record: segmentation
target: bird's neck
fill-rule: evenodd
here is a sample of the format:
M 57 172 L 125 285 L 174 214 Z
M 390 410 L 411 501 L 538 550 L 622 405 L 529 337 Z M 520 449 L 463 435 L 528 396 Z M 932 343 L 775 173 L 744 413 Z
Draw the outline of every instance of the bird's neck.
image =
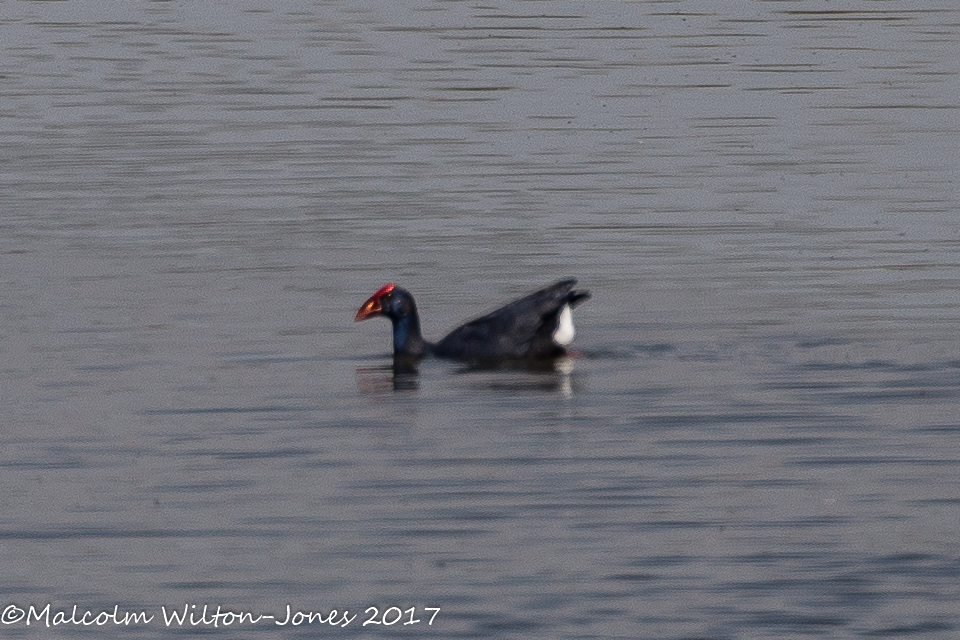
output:
M 418 314 L 414 313 L 393 320 L 393 345 L 395 355 L 399 355 L 419 357 L 425 355 L 429 349 L 429 344 L 422 338 Z

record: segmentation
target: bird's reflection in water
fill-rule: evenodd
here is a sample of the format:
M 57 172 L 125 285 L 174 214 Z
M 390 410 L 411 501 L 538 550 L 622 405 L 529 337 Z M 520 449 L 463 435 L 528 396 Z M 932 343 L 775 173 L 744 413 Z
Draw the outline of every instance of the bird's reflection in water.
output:
M 565 397 L 572 397 L 575 386 L 573 382 L 574 360 L 571 356 L 545 360 L 468 364 L 453 370 L 456 375 L 471 376 L 474 388 L 484 388 L 496 391 L 509 391 L 520 392 L 529 391 L 558 393 Z M 392 363 L 379 366 L 357 368 L 357 387 L 360 394 L 374 394 L 403 391 L 416 391 L 420 389 L 420 360 L 395 356 Z
M 372 367 L 356 367 L 358 392 L 362 394 L 380 394 L 392 391 L 417 391 L 420 387 L 420 377 L 417 360 L 396 356 L 390 364 Z
M 558 358 L 528 361 L 500 362 L 494 365 L 470 365 L 459 369 L 457 373 L 470 375 L 475 378 L 473 386 L 497 391 L 559 393 L 565 397 L 571 397 L 574 392 L 573 374 L 574 368 L 574 360 L 571 356 Z

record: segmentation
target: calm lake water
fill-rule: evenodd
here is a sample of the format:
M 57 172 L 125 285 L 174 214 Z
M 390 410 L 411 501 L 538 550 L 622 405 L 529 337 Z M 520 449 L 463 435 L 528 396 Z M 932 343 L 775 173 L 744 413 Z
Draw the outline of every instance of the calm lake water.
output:
M 176 3 L 21 2 L 0 4 L 0 604 L 3 636 L 162 638 L 203 631 L 216 637 L 593 638 L 707 639 L 960 637 L 960 345 L 956 339 L 960 309 L 960 6 L 943 0 L 908 8 L 893 2 L 360 2 Z M 572 275 L 594 295 L 577 313 L 579 356 L 554 371 L 470 371 L 446 362 L 425 361 L 416 374 L 393 375 L 387 321 L 353 324 L 355 308 L 382 283 L 395 280 L 416 293 L 428 338 L 535 287 Z M 163 616 L 186 607 L 198 623 L 167 626 Z M 48 630 L 29 613 L 47 606 L 62 624 Z M 358 618 L 334 630 L 309 611 L 340 620 L 345 609 Z M 152 616 L 117 626 L 106 614 Z M 103 623 L 97 632 L 76 623 L 85 613 Z

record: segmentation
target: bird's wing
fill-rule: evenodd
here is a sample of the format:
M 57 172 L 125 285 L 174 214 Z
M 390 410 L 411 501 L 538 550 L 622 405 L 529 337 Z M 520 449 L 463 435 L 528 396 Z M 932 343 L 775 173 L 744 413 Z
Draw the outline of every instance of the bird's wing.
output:
M 460 326 L 437 343 L 436 350 L 439 355 L 474 358 L 514 358 L 545 357 L 556 354 L 559 346 L 551 340 L 558 325 L 560 313 L 565 305 L 573 306 L 590 296 L 587 292 L 572 290 L 577 280 L 567 279 L 530 294 Z

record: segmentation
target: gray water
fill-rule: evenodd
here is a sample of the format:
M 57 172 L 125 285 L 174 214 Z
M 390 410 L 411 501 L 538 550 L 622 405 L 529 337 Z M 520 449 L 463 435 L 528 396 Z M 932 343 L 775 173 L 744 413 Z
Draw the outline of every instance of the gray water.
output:
M 370 2 L 201 3 L 9 2 L 0 4 L 0 602 L 4 637 L 165 637 L 203 631 L 222 637 L 651 638 L 956 638 L 960 632 L 960 348 L 956 336 L 960 300 L 960 8 L 951 2 L 722 2 Z M 445 362 L 424 362 L 417 373 L 393 374 L 387 322 L 352 323 L 355 308 L 379 285 L 394 280 L 416 293 L 428 338 L 547 282 L 573 275 L 594 295 L 577 313 L 579 356 L 551 371 L 473 371 Z M 345 627 L 229 619 L 168 629 L 161 608 L 203 607 L 260 616 L 348 609 L 357 618 Z M 50 619 L 144 612 L 152 622 L 50 628 L 23 616 L 48 604 Z

